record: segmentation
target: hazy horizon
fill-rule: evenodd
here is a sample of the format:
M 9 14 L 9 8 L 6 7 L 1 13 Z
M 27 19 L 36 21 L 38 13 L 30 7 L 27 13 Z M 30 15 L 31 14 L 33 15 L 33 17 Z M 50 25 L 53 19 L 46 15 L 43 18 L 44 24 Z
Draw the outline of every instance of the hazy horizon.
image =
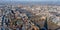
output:
M 30 4 L 28 3 L 33 4 L 46 4 L 53 5 L 51 4 L 56 5 L 60 5 L 60 0 L 0 0 L 0 4 Z

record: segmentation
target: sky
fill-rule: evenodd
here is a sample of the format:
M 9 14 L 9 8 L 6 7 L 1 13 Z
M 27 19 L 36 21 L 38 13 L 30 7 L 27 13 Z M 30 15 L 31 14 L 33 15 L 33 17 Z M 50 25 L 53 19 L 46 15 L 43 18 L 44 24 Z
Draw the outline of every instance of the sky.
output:
M 1 1 L 60 1 L 60 0 L 0 0 Z
M 48 4 L 60 4 L 60 0 L 5 0 L 0 0 L 0 3 L 19 3 L 19 2 L 20 1 L 20 3 L 30 3 L 30 2 L 33 3 L 31 2 L 37 3 Z

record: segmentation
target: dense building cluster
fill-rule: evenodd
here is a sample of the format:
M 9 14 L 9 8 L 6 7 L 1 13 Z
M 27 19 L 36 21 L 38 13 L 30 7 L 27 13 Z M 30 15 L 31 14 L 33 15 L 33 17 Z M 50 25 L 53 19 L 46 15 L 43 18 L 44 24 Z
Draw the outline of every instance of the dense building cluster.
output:
M 0 30 L 53 30 L 60 29 L 59 25 L 60 27 L 60 8 L 59 10 L 60 6 L 45 6 L 37 5 L 39 6 L 31 5 L 32 6 L 27 5 L 23 6 L 25 5 L 0 5 Z

